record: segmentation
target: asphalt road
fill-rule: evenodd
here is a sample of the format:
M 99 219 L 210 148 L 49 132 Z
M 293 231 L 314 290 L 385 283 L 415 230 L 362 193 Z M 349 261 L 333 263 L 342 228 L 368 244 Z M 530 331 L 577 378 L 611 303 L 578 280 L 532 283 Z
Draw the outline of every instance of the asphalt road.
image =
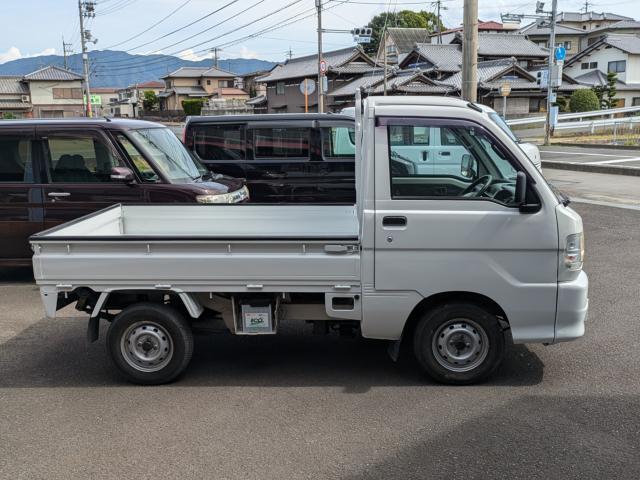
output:
M 197 337 L 195 356 L 185 376 L 175 384 L 159 387 L 137 387 L 122 382 L 113 372 L 106 356 L 103 337 L 96 345 L 85 344 L 85 319 L 77 317 L 44 320 L 38 294 L 26 271 L 0 271 L 0 479 L 111 479 L 115 478 L 248 479 L 390 479 L 461 478 L 546 479 L 640 479 L 640 350 L 638 346 L 638 312 L 640 308 L 640 211 L 587 204 L 575 204 L 585 221 L 591 304 L 586 337 L 580 341 L 547 347 L 540 345 L 512 346 L 498 374 L 484 385 L 452 388 L 432 383 L 410 365 L 394 365 L 387 357 L 383 343 L 336 337 L 313 337 L 305 329 L 270 338 Z
M 628 150 L 607 148 L 577 147 L 573 147 L 554 145 L 540 147 L 542 161 L 554 161 L 574 163 L 583 163 L 595 165 L 611 165 L 640 168 L 640 149 L 636 150 Z

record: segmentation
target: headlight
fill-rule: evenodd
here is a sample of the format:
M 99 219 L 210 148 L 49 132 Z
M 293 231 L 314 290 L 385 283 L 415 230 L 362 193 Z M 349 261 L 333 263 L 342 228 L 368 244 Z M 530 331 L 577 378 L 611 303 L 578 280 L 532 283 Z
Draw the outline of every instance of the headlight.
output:
M 248 188 L 245 186 L 240 189 L 233 192 L 222 194 L 200 195 L 196 196 L 197 202 L 203 204 L 230 204 L 239 203 L 248 199 L 249 199 L 249 193 Z
M 576 234 L 568 235 L 566 239 L 566 243 L 564 255 L 564 263 L 566 268 L 570 271 L 578 271 L 582 270 L 584 259 L 584 238 L 583 233 L 578 233 Z

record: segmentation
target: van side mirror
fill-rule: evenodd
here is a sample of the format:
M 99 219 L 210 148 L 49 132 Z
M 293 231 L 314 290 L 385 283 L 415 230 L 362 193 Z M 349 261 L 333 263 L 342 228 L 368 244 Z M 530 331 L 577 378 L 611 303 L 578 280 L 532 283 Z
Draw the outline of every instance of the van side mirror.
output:
M 127 184 L 135 182 L 135 178 L 134 174 L 132 170 L 126 167 L 113 167 L 110 175 L 110 179 L 115 182 L 127 183 Z
M 518 171 L 516 176 L 515 199 L 516 205 L 521 206 L 525 205 L 526 201 L 527 179 L 525 173 L 521 171 Z
M 469 154 L 463 154 L 461 160 L 461 176 L 468 178 L 475 178 L 477 174 L 477 162 L 473 156 Z

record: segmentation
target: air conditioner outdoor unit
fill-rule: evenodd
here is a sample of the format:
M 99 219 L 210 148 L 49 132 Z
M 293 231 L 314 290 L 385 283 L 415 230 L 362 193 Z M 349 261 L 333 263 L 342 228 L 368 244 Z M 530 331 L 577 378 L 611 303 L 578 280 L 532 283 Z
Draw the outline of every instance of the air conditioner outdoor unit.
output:
M 29 95 L 22 95 L 21 98 L 21 102 L 26 103 L 28 103 L 30 99 L 29 100 Z

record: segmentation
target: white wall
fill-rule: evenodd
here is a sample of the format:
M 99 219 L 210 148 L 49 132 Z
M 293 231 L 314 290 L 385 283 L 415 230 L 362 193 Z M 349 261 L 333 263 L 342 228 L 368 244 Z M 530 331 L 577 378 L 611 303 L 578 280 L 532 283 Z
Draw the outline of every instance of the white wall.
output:
M 30 81 L 29 84 L 31 95 L 31 100 L 33 105 L 83 105 L 83 99 L 54 99 L 52 88 L 76 88 L 81 89 L 82 85 L 81 81 Z
M 605 48 L 603 46 L 581 58 L 575 63 L 565 69 L 566 73 L 574 78 L 590 72 L 596 69 L 582 69 L 580 64 L 588 62 L 597 62 L 597 69 L 606 74 L 608 70 L 608 62 L 623 60 L 627 61 L 626 72 L 618 74 L 618 79 L 626 83 L 630 81 L 635 82 L 640 81 L 640 77 L 634 77 L 637 66 L 637 58 L 633 58 L 633 68 L 628 57 L 630 57 L 627 53 L 615 48 Z M 627 76 L 631 73 L 629 76 L 632 80 L 627 80 Z M 633 73 L 630 72 L 630 68 L 634 69 Z M 638 57 L 634 55 L 632 57 Z

